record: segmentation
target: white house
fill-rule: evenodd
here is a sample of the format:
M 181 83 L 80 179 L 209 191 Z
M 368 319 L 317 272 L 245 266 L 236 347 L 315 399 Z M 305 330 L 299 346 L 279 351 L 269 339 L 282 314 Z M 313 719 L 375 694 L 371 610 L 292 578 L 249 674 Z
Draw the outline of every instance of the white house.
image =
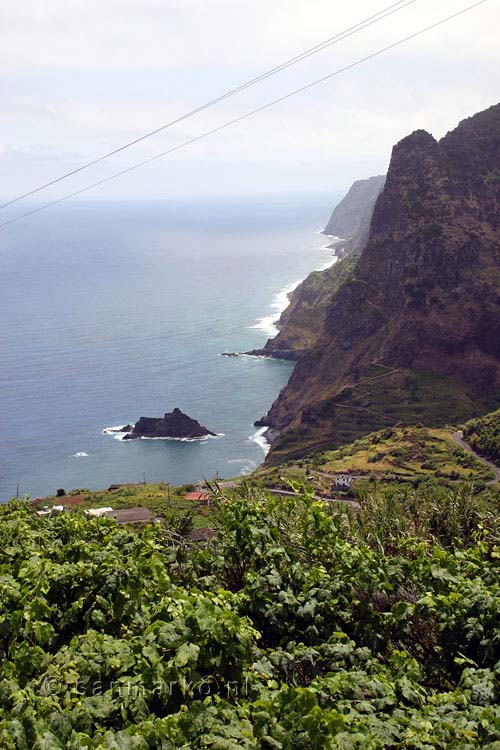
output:
M 353 477 L 347 474 L 342 474 L 335 477 L 335 486 L 338 487 L 350 488 L 353 481 Z

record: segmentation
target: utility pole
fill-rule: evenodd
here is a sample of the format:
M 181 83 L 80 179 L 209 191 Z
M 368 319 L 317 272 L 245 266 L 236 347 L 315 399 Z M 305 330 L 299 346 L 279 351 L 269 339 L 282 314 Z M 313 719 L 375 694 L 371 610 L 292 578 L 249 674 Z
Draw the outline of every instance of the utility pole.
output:
M 143 473 L 143 483 L 145 486 L 146 482 L 146 476 L 144 471 Z
M 16 492 L 16 499 L 19 499 L 19 482 L 17 483 Z

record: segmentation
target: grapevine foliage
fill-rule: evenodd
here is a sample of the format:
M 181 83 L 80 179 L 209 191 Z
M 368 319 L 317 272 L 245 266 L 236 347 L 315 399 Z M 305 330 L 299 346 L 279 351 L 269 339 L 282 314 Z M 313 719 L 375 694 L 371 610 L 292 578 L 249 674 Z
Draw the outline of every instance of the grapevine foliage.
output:
M 38 519 L 25 503 L 10 503 L 0 509 L 0 748 L 7 750 L 153 750 L 202 750 L 350 750 L 455 748 L 500 748 L 500 548 L 478 518 L 473 534 L 468 530 L 467 543 L 442 544 L 404 534 L 394 550 L 356 536 L 354 517 L 336 511 L 304 491 L 284 500 L 257 494 L 219 498 L 217 537 L 207 545 L 188 545 L 160 525 L 137 531 L 121 528 L 108 518 L 88 519 L 76 512 Z

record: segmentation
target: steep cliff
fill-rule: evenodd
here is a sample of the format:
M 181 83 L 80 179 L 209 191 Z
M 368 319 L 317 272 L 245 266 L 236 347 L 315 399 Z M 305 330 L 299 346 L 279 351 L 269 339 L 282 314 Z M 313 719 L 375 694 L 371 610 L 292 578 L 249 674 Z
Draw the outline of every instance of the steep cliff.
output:
M 368 237 L 368 232 L 374 208 L 377 199 L 384 187 L 386 178 L 384 174 L 357 181 L 352 186 L 344 198 L 334 209 L 325 229 L 325 234 L 345 239 L 349 239 L 359 236 L 360 244 L 366 244 Z
M 478 415 L 500 399 L 500 104 L 464 121 L 438 142 L 426 131 L 416 131 L 394 147 L 385 187 L 376 203 L 368 240 L 352 277 L 343 283 L 328 306 L 324 331 L 316 346 L 300 358 L 289 382 L 272 407 L 264 422 L 281 432 L 270 453 L 270 461 L 319 445 L 339 445 L 381 425 L 401 422 L 439 424 Z
M 252 353 L 283 359 L 295 360 L 314 346 L 322 335 L 328 310 L 334 297 L 344 282 L 351 277 L 362 250 L 367 242 L 369 229 L 376 199 L 384 186 L 385 176 L 357 181 L 334 210 L 328 225 L 336 236 L 343 236 L 343 242 L 332 245 L 339 259 L 333 266 L 326 270 L 311 273 L 292 293 L 290 303 L 278 321 L 279 333 L 273 339 L 269 339 L 262 350 L 257 350 Z

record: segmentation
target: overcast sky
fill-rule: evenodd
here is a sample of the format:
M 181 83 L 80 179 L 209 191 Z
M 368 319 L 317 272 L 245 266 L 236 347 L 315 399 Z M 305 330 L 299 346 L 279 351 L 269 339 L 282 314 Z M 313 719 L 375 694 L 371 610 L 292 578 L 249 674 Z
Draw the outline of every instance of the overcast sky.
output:
M 391 4 L 391 0 L 139 0 L 0 0 L 0 140 L 1 198 L 7 198 L 55 176 L 193 108 Z M 157 198 L 198 193 L 343 190 L 356 178 L 386 171 L 392 145 L 414 129 L 424 127 L 439 138 L 464 117 L 500 101 L 498 30 L 500 26 L 500 0 L 492 0 L 448 24 L 185 150 L 87 194 L 89 198 Z M 412 6 L 280 75 L 132 149 L 125 154 L 45 193 L 48 200 L 156 153 L 370 53 L 470 4 L 471 0 L 416 0 Z

